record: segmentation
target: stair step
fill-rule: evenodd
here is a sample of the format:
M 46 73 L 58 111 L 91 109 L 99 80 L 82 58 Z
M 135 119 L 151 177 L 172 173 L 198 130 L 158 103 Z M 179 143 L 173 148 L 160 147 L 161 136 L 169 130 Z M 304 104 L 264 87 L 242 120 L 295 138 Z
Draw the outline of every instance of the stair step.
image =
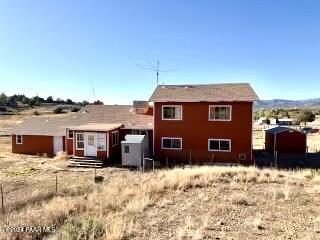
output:
M 70 167 L 78 167 L 93 168 L 102 168 L 102 165 L 95 165 L 81 164 L 74 164 L 68 163 L 67 166 Z
M 73 159 L 80 159 L 80 160 L 84 159 L 93 160 L 97 160 L 97 158 L 95 157 L 90 157 L 88 156 L 84 157 L 76 156 L 72 156 Z
M 96 163 L 103 163 L 103 161 L 102 160 L 92 159 L 76 159 L 73 158 L 69 159 L 69 161 L 80 162 L 91 163 L 89 162 Z
M 102 163 L 91 163 L 79 162 L 69 161 L 69 164 L 80 165 L 97 165 L 101 166 L 104 164 Z

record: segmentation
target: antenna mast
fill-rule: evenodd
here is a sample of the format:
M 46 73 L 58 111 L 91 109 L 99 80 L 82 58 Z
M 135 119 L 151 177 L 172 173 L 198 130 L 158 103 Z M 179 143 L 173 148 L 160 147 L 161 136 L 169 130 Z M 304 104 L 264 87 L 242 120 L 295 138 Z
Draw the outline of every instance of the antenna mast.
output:
M 156 66 L 149 60 L 148 61 L 148 66 L 140 65 L 133 61 L 137 66 L 143 69 L 152 71 L 156 72 L 156 83 L 158 87 L 159 84 L 159 73 L 162 72 L 168 72 L 177 71 L 177 69 L 165 70 L 160 70 L 160 62 L 158 58 Z

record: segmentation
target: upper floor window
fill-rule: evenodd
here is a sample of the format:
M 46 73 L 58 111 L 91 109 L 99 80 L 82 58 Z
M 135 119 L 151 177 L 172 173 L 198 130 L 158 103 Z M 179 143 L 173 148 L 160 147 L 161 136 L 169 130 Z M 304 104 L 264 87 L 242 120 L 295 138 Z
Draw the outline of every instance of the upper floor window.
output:
M 208 142 L 208 150 L 211 151 L 215 151 L 230 152 L 231 150 L 231 140 L 229 139 L 209 139 Z
M 167 106 L 162 106 L 162 120 L 182 120 L 182 106 L 180 105 L 165 105 Z
M 212 105 L 210 106 L 209 107 L 209 120 L 212 121 L 231 121 L 231 106 L 225 105 Z
M 118 145 L 119 143 L 119 131 L 116 131 L 112 132 L 112 146 Z
M 21 135 L 16 135 L 16 144 L 23 144 L 23 136 Z

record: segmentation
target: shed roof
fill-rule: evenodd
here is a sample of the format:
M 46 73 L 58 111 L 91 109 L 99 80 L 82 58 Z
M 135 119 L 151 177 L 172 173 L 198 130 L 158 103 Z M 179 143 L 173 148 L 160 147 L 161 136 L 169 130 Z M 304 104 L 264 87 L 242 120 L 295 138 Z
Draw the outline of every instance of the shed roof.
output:
M 277 127 L 269 128 L 270 129 L 265 129 L 265 131 L 269 133 L 276 134 L 282 132 L 288 131 L 292 131 L 301 132 L 294 129 L 286 127 L 278 126 Z
M 113 130 L 122 126 L 122 124 L 118 124 L 114 123 L 112 124 L 94 123 L 89 123 L 87 124 L 75 126 L 70 127 L 70 130 L 79 130 L 96 131 L 109 131 Z
M 142 142 L 145 137 L 144 135 L 126 135 L 125 137 L 125 141 L 120 142 L 122 143 L 142 143 Z
M 235 101 L 247 101 L 252 102 L 260 99 L 248 83 L 228 83 L 226 84 L 216 84 L 182 85 L 160 85 L 156 88 L 151 97 L 149 101 L 154 102 L 219 102 L 226 101 L 230 102 Z

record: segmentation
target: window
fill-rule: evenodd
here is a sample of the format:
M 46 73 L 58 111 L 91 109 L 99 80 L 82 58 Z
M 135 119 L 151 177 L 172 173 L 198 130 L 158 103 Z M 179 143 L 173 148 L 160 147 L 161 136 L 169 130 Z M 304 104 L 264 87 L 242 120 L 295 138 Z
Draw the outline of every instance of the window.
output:
M 112 146 L 118 145 L 119 143 L 119 131 L 114 131 L 116 132 L 112 132 Z
M 218 106 L 209 106 L 209 120 L 212 121 L 231 121 L 231 106 L 220 106 L 216 105 Z
M 208 142 L 208 150 L 211 151 L 217 151 L 230 152 L 231 150 L 231 140 L 227 139 L 209 139 Z
M 102 151 L 106 150 L 106 134 L 104 133 L 98 133 L 97 138 L 97 149 Z
M 162 138 L 162 149 L 182 149 L 182 138 L 173 138 L 166 137 Z
M 16 135 L 16 144 L 23 144 L 23 136 L 21 135 Z
M 77 139 L 76 144 L 76 149 L 84 149 L 84 134 L 82 133 L 77 133 L 76 136 L 76 141 Z
M 95 146 L 95 136 L 90 134 L 90 136 L 88 133 L 87 138 L 87 142 L 88 146 Z
M 124 148 L 124 153 L 130 153 L 130 149 L 129 145 L 125 145 Z
M 73 131 L 68 130 L 68 137 L 69 139 L 73 139 Z
M 182 106 L 162 106 L 162 120 L 182 120 Z

